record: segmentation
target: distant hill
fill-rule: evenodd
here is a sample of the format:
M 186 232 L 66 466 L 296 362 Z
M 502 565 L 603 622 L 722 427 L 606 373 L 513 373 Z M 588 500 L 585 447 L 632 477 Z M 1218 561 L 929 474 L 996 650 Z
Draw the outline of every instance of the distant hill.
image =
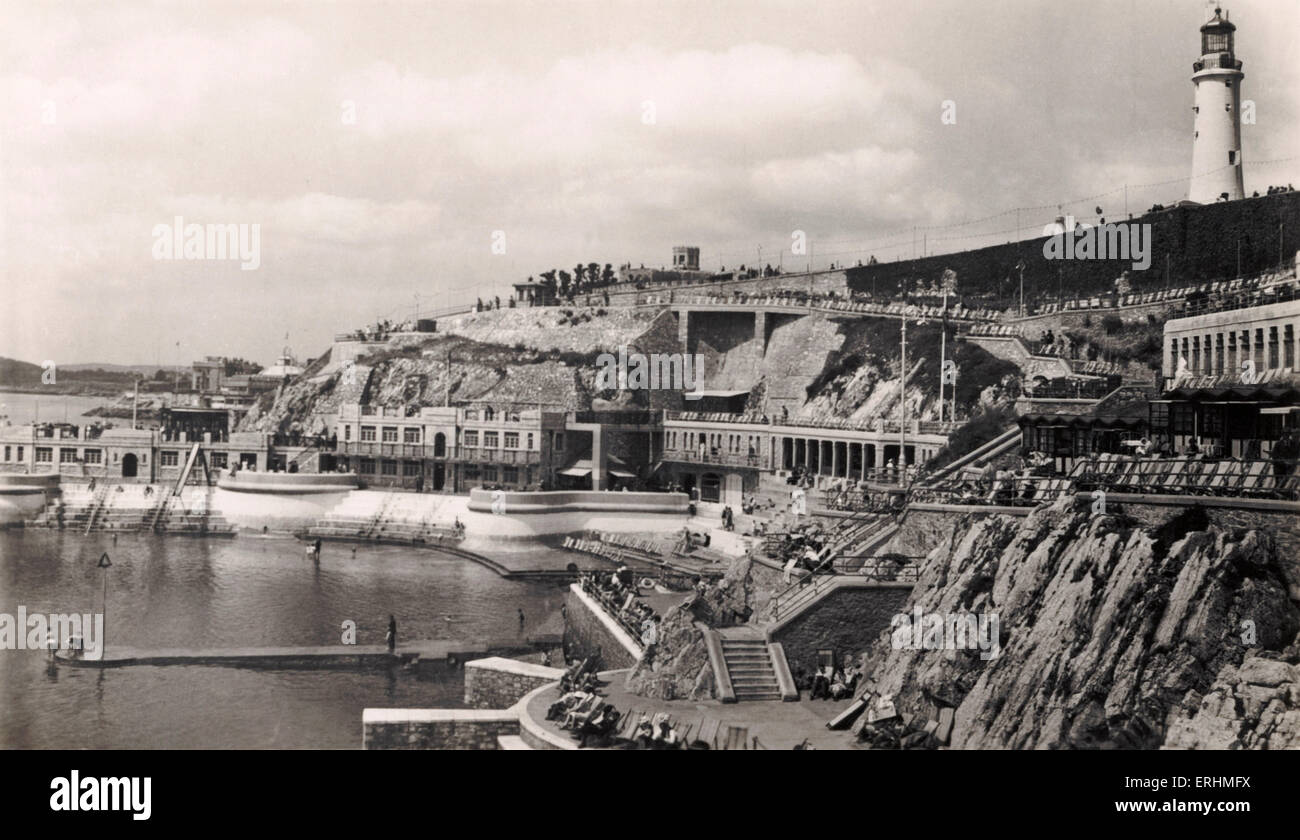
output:
M 0 356 L 0 389 L 22 391 L 46 391 L 64 394 L 114 395 L 132 384 L 137 376 L 152 377 L 160 368 L 155 365 L 141 365 L 85 364 L 57 366 L 55 370 L 56 382 L 48 385 L 41 380 L 45 369 L 40 365 Z M 170 374 L 188 369 L 165 365 L 161 369 Z
M 125 365 L 102 363 L 83 363 L 77 364 L 60 365 L 58 370 L 75 371 L 98 370 L 109 372 L 124 372 L 137 373 L 150 376 L 160 369 L 172 374 L 177 371 L 188 372 L 192 369 L 188 366 L 166 365 Z

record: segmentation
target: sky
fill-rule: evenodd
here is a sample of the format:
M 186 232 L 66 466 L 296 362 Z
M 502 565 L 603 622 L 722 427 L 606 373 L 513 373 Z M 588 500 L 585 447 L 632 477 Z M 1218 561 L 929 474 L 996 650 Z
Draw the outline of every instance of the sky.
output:
M 32 361 L 184 364 L 207 355 L 241 356 L 269 365 L 286 344 L 301 358 L 321 354 L 334 333 L 496 294 L 541 271 L 584 263 L 666 265 L 673 245 L 698 245 L 705 269 L 764 262 L 801 267 L 811 258 L 790 253 L 796 230 L 806 236 L 816 265 L 905 258 L 1039 235 L 1060 211 L 1088 219 L 1099 205 L 1112 218 L 1185 197 L 1191 164 L 1192 64 L 1199 52 L 1199 27 L 1213 12 L 1202 0 L 819 2 L 472 2 L 0 2 L 0 108 L 0 355 Z M 1300 179 L 1300 64 L 1293 55 L 1300 0 L 1244 0 L 1228 4 L 1256 123 L 1242 127 L 1247 192 Z M 239 260 L 158 258 L 177 216 L 186 224 L 258 226 L 258 259 L 250 271 Z

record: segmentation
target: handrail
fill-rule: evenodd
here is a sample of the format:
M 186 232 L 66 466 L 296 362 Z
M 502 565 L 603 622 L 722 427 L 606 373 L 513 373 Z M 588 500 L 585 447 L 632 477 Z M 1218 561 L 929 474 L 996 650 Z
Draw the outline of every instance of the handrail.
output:
M 850 571 L 840 557 L 831 563 L 831 572 L 813 573 L 803 580 L 788 587 L 773 598 L 773 614 L 775 619 L 780 620 L 827 589 L 837 579 L 862 579 L 878 582 L 915 582 L 919 576 L 919 557 L 908 557 L 902 566 L 895 561 L 871 558 L 858 569 Z

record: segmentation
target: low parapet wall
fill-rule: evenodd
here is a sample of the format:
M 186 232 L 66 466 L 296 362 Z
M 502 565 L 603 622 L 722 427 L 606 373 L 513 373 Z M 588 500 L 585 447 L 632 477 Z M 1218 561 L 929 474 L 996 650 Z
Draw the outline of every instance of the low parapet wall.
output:
M 469 510 L 482 513 L 494 513 L 494 502 L 505 515 L 591 511 L 602 512 L 623 512 L 687 514 L 690 499 L 683 493 L 626 492 L 618 491 L 551 491 L 519 492 L 472 489 L 470 495 Z
M 240 471 L 235 473 L 223 475 L 218 481 L 218 487 L 228 491 L 251 493 L 297 494 L 350 492 L 358 487 L 357 475 L 350 473 L 296 473 Z
M 60 489 L 60 475 L 56 473 L 44 473 L 42 474 L 0 474 L 0 527 L 16 525 L 34 516 L 44 508 L 50 497 Z
M 12 473 L 0 474 L 0 494 L 21 494 L 43 492 L 59 489 L 61 476 L 57 473 L 21 474 Z
M 364 709 L 363 714 L 363 749 L 372 750 L 417 749 L 462 750 L 499 750 L 498 738 L 503 735 L 520 735 L 519 713 L 512 709 Z
M 534 690 L 548 684 L 556 682 L 564 675 L 564 670 L 501 657 L 491 657 L 466 663 L 464 675 L 465 691 L 464 699 L 467 706 L 477 709 L 499 709 L 512 706 Z
M 640 646 L 601 606 L 575 583 L 571 585 L 566 597 L 565 646 L 568 655 L 573 659 L 581 659 L 599 652 L 601 656 L 600 668 L 609 669 L 630 668 L 636 664 L 642 653 Z

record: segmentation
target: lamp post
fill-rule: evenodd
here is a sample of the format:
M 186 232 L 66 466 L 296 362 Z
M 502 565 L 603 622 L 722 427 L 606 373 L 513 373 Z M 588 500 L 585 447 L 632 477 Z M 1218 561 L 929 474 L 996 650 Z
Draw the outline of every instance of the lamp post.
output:
M 101 652 L 106 652 L 107 605 L 107 571 L 112 565 L 111 561 L 107 552 L 103 552 L 99 560 L 98 566 L 102 571 L 102 614 L 104 618 L 104 628 L 100 642 Z

